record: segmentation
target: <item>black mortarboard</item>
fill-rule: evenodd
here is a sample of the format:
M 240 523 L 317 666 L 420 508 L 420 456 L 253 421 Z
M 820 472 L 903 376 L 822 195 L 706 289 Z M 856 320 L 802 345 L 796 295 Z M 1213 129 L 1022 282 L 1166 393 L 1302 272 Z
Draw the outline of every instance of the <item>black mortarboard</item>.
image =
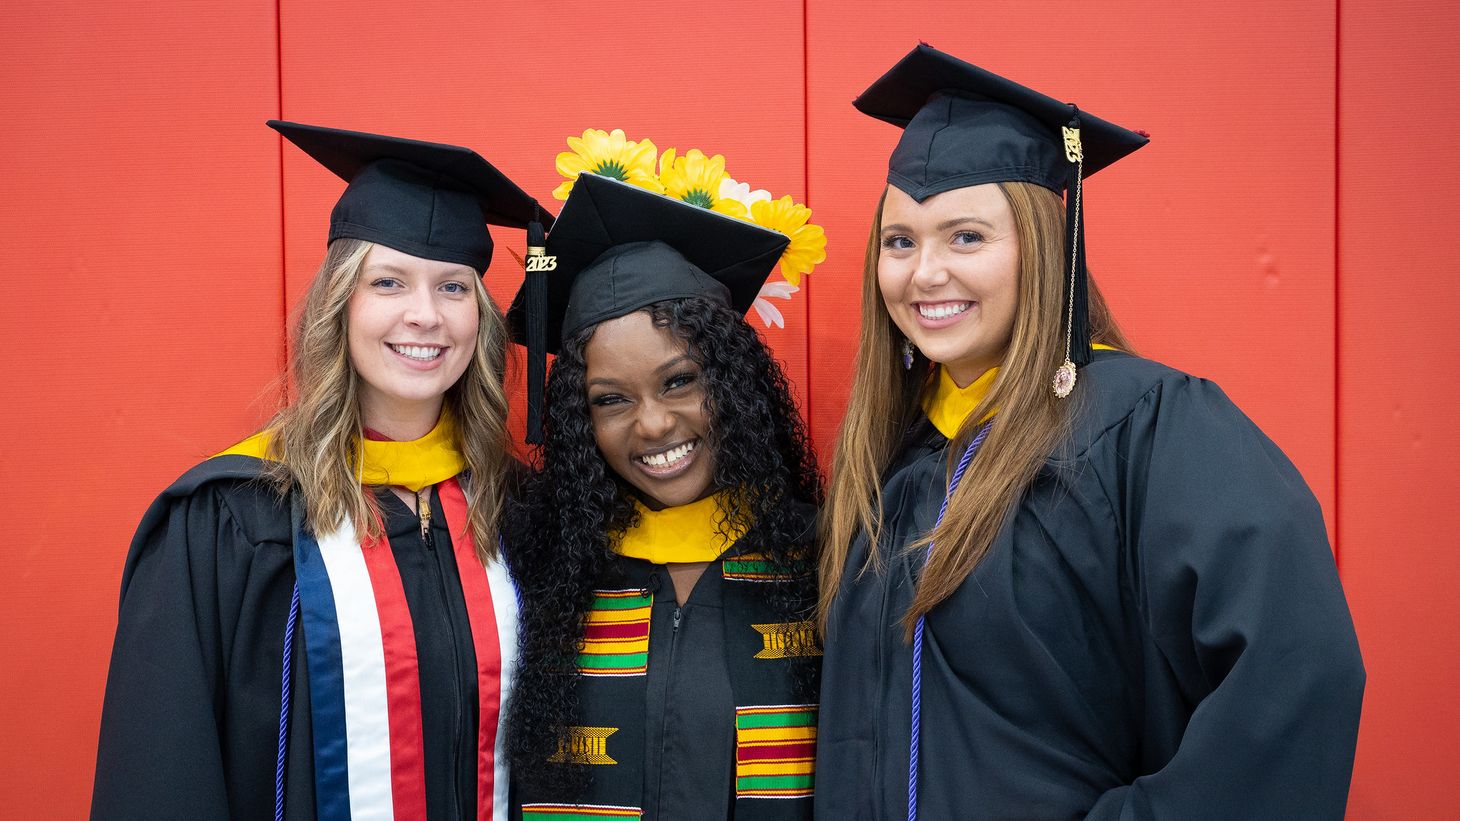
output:
M 742 312 L 748 311 L 790 241 L 781 233 L 609 178 L 585 173 L 578 178 L 547 241 L 547 259 L 556 261 L 547 278 L 543 302 L 534 307 L 526 284 L 514 300 L 507 317 L 516 339 L 527 344 L 529 360 L 529 441 L 535 441 L 540 431 L 532 425 L 534 395 L 534 374 L 544 376 L 546 353 L 557 353 L 562 341 L 596 323 L 623 316 L 662 300 L 700 296 Z
M 1060 193 L 1068 189 L 1066 246 L 1072 281 L 1065 297 L 1073 306 L 1068 328 L 1073 341 L 1069 359 L 1084 365 L 1089 358 L 1087 293 L 1080 181 L 1148 143 L 1148 136 L 1113 124 L 998 75 L 921 44 L 857 97 L 853 105 L 862 112 L 905 129 L 890 159 L 888 182 L 919 202 L 938 193 L 984 183 L 1029 181 Z
M 493 245 L 486 223 L 526 229 L 532 221 L 551 224 L 552 216 L 542 212 L 535 200 L 474 151 L 464 147 L 274 120 L 267 124 L 349 184 L 332 211 L 328 239 L 353 238 L 379 243 L 403 252 L 429 259 L 464 264 L 483 274 L 490 262 Z

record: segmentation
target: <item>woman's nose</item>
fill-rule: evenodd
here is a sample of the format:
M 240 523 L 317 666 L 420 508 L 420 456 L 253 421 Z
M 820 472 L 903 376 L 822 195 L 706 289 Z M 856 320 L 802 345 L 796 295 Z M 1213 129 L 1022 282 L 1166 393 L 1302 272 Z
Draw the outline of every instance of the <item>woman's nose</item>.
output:
M 928 247 L 923 247 L 919 251 L 911 278 L 913 283 L 921 289 L 926 289 L 936 287 L 946 283 L 949 279 L 944 257 L 936 248 Z
M 404 320 L 409 324 L 421 327 L 433 327 L 439 324 L 441 320 L 441 313 L 436 294 L 428 290 L 420 290 L 415 293 L 410 294 L 405 308 Z
M 671 431 L 675 423 L 674 413 L 666 404 L 650 399 L 641 405 L 636 420 L 639 436 L 646 441 L 653 441 L 661 439 Z

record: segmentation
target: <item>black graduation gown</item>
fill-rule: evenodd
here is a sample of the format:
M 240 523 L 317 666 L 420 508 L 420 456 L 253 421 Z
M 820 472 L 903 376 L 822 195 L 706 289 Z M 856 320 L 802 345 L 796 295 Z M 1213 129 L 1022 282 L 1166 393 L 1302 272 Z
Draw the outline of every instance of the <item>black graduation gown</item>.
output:
M 119 620 L 104 702 L 92 810 L 92 819 L 261 819 L 274 817 L 275 777 L 280 718 L 283 641 L 295 578 L 290 505 L 256 478 L 260 463 L 252 457 L 232 455 L 212 458 L 180 477 L 147 511 L 130 548 L 123 575 Z M 386 528 L 413 622 L 420 672 L 428 819 L 475 819 L 478 703 L 474 646 L 445 516 L 433 488 L 431 539 L 423 544 L 417 514 L 386 490 L 380 496 Z M 293 683 L 287 765 L 285 818 L 315 819 L 313 755 L 303 631 L 296 628 L 291 667 Z
M 737 708 L 769 705 L 815 718 L 814 692 L 810 698 L 796 687 L 795 658 L 770 652 L 765 629 L 781 620 L 759 598 L 760 582 L 744 578 L 736 561 L 747 548 L 737 543 L 708 566 L 681 607 L 665 565 L 617 555 L 601 584 L 608 590 L 638 590 L 650 604 L 647 668 L 640 676 L 580 676 L 578 686 L 578 725 L 593 729 L 591 783 L 583 796 L 543 796 L 519 785 L 515 792 L 530 817 L 535 806 L 600 805 L 641 810 L 643 821 L 710 821 L 733 818 L 796 821 L 812 817 L 810 796 L 777 798 L 737 795 Z M 813 532 L 814 509 L 806 505 L 807 533 Z
M 1212 384 L 1121 352 L 1101 352 L 1080 373 L 1073 435 L 1041 471 L 984 559 L 956 593 L 928 614 L 922 660 L 919 819 L 950 819 L 1273 819 L 1342 818 L 1350 779 L 1364 678 L 1357 643 L 1315 498 L 1282 452 Z M 855 541 L 830 620 L 823 676 L 815 817 L 842 821 L 907 818 L 911 652 L 899 622 L 911 599 L 915 560 L 893 553 L 933 527 L 945 490 L 949 443 L 924 420 L 884 478 L 887 572 L 857 577 L 869 550 L 865 535 Z

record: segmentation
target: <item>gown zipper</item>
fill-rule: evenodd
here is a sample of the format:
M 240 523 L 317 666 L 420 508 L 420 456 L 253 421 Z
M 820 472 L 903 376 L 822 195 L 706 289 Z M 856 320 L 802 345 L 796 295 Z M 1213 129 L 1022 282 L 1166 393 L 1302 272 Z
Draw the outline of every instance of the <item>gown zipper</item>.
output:
M 453 817 L 462 817 L 461 797 L 462 781 L 461 753 L 462 735 L 461 728 L 465 726 L 467 717 L 460 681 L 459 644 L 450 614 L 450 597 L 446 588 L 445 573 L 441 566 L 442 558 L 436 550 L 432 529 L 431 486 L 417 491 L 417 508 L 422 544 L 430 554 L 431 563 L 437 578 L 437 591 L 440 599 L 442 620 L 448 637 L 452 662 L 452 693 L 459 717 L 452 735 L 452 762 L 457 776 L 452 793 Z

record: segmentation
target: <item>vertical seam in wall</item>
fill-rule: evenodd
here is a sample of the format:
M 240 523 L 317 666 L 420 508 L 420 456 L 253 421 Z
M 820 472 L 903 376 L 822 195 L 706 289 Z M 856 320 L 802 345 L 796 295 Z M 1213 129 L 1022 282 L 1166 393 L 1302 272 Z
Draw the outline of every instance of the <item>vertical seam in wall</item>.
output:
M 803 92 L 802 99 L 803 121 L 803 192 L 808 206 L 813 202 L 810 185 L 809 94 L 809 0 L 802 0 L 802 50 Z M 812 304 L 814 287 L 806 287 L 803 291 L 805 298 L 805 308 L 806 378 L 803 390 L 804 403 L 803 414 L 807 432 L 814 438 L 813 415 L 813 338 L 812 327 L 813 321 Z M 806 285 L 811 285 L 808 278 Z
M 1342 99 L 1341 94 L 1342 51 L 1341 27 L 1342 23 L 1342 0 L 1335 0 L 1334 118 L 1334 218 L 1333 233 L 1334 285 L 1333 289 L 1334 311 L 1334 416 L 1333 426 L 1334 446 L 1333 456 L 1334 486 L 1334 524 L 1333 545 L 1336 565 L 1342 575 L 1342 459 L 1343 453 L 1342 426 L 1343 407 L 1342 402 L 1342 386 L 1344 378 L 1342 367 L 1342 297 L 1341 230 L 1342 223 L 1341 132 Z
M 285 210 L 286 206 L 284 170 L 284 138 L 277 134 L 278 153 L 279 193 L 280 288 L 279 295 L 279 365 L 281 373 L 287 363 L 288 345 L 288 300 L 286 215 Z M 282 19 L 282 0 L 275 0 L 276 96 L 276 118 L 284 120 L 283 103 Z

